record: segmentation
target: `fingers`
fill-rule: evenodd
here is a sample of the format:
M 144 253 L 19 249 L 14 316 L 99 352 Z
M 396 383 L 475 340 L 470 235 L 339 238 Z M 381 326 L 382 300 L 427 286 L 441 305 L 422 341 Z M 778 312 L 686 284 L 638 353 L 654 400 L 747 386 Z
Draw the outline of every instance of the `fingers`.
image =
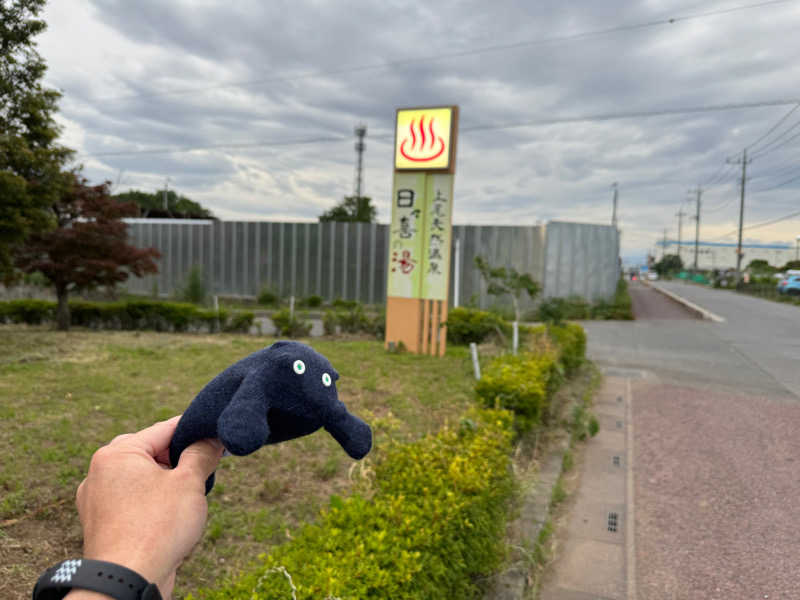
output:
M 216 469 L 218 465 L 224 449 L 221 443 L 218 439 L 205 439 L 194 443 L 186 448 L 180 456 L 177 468 L 179 470 L 191 471 L 197 474 L 205 481 Z
M 163 452 L 168 448 L 176 427 L 180 418 L 180 414 L 168 420 L 157 423 L 134 434 L 124 434 L 115 439 L 115 441 L 120 438 L 127 443 L 133 444 L 145 450 L 149 455 L 154 457 Z

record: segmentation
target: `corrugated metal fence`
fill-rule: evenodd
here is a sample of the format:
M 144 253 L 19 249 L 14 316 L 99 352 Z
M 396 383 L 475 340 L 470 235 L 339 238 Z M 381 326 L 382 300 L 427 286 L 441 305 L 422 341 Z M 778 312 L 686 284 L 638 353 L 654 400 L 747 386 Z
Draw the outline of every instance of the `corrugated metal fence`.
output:
M 210 290 L 219 295 L 253 297 L 264 287 L 284 297 L 318 295 L 329 301 L 338 298 L 371 303 L 385 302 L 388 237 L 388 225 L 357 223 L 223 222 L 199 220 L 132 219 L 129 223 L 129 238 L 138 247 L 155 247 L 161 252 L 158 274 L 140 279 L 132 277 L 126 287 L 132 293 L 171 295 L 183 286 L 193 265 L 201 266 Z M 453 226 L 453 240 L 458 239 L 458 259 L 451 260 L 451 304 L 454 293 L 456 261 L 459 265 L 459 304 L 472 302 L 484 308 L 496 301 L 489 296 L 474 263 L 475 256 L 483 256 L 494 266 L 509 266 L 530 274 L 544 284 L 546 297 L 563 290 L 595 298 L 612 294 L 618 271 L 608 271 L 608 264 L 617 264 L 618 246 L 607 242 L 611 237 L 617 241 L 616 229 L 604 226 L 552 223 L 546 226 Z M 585 257 L 604 270 L 580 279 L 582 285 L 572 285 L 578 278 L 569 275 L 569 271 L 584 268 L 573 263 Z M 550 229 L 558 225 L 558 245 L 551 248 Z M 584 241 L 565 242 L 569 236 L 590 236 Z M 566 246 L 588 250 L 588 254 L 565 251 Z M 601 257 L 601 253 L 614 251 L 613 256 Z

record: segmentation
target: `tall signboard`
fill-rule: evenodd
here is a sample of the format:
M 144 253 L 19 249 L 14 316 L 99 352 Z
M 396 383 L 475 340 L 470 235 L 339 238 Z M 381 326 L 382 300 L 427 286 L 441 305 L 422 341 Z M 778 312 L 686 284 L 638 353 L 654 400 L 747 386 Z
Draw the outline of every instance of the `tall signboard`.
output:
M 446 347 L 446 331 L 443 325 L 447 315 L 452 229 L 453 185 L 458 117 L 458 106 L 402 109 L 397 110 L 388 275 L 386 344 L 402 342 L 411 352 L 443 355 Z

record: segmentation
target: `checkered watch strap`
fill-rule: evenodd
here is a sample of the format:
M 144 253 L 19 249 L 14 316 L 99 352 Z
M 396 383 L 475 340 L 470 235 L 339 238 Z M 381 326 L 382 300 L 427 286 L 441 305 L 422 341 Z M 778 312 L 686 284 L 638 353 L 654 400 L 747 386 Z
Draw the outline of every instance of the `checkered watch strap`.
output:
M 134 571 L 113 563 L 83 559 L 69 559 L 55 565 L 44 572 L 37 582 L 33 592 L 33 600 L 60 600 L 73 588 L 85 589 L 105 594 L 117 600 L 163 600 L 156 585 L 148 582 Z

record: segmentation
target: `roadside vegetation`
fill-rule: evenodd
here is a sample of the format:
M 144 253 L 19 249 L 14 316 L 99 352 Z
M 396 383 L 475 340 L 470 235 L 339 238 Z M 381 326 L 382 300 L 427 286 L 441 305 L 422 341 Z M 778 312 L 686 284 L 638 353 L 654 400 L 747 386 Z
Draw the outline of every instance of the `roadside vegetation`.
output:
M 60 559 L 80 554 L 80 530 L 74 505 L 74 492 L 86 471 L 91 453 L 120 433 L 133 431 L 183 411 L 204 384 L 228 365 L 271 342 L 263 338 L 229 335 L 195 335 L 121 331 L 103 332 L 76 330 L 67 334 L 36 327 L 1 326 L 4 349 L 0 361 L 0 417 L 5 425 L 0 431 L 0 450 L 5 458 L 0 475 L 0 598 L 28 598 L 31 584 L 43 569 Z M 315 521 L 333 494 L 346 496 L 359 472 L 367 476 L 392 444 L 415 441 L 449 423 L 455 423 L 473 402 L 473 386 L 467 348 L 452 347 L 441 360 L 408 354 L 387 355 L 379 342 L 314 340 L 313 346 L 328 357 L 340 372 L 339 393 L 347 407 L 370 422 L 375 434 L 375 449 L 366 460 L 355 464 L 325 432 L 263 449 L 249 457 L 224 459 L 210 501 L 209 523 L 203 541 L 182 569 L 176 599 L 190 590 L 213 585 L 241 570 L 259 554 L 295 537 L 302 523 Z
M 224 459 L 210 501 L 209 523 L 202 543 L 181 571 L 176 598 L 191 592 L 196 598 L 285 597 L 293 585 L 299 598 L 335 596 L 380 597 L 478 597 L 482 590 L 478 582 L 498 569 L 504 555 L 503 535 L 515 488 L 511 465 L 512 447 L 527 433 L 551 427 L 552 399 L 562 384 L 579 370 L 584 361 L 586 335 L 578 325 L 553 323 L 528 330 L 520 355 L 512 356 L 496 346 L 488 350 L 484 377 L 476 388 L 467 347 L 453 344 L 443 358 L 386 353 L 379 341 L 315 340 L 313 346 L 331 359 L 342 375 L 338 392 L 351 411 L 367 419 L 375 433 L 375 450 L 362 462 L 351 461 L 324 432 L 264 449 L 249 457 Z M 231 363 L 271 342 L 250 336 L 75 330 L 67 334 L 29 325 L 0 325 L 6 347 L 0 366 L 0 416 L 9 426 L 0 431 L 0 449 L 9 459 L 0 477 L 0 535 L 10 543 L 3 545 L 0 596 L 24 598 L 37 573 L 45 566 L 80 551 L 80 530 L 73 504 L 75 490 L 95 449 L 115 436 L 181 412 L 206 382 Z

